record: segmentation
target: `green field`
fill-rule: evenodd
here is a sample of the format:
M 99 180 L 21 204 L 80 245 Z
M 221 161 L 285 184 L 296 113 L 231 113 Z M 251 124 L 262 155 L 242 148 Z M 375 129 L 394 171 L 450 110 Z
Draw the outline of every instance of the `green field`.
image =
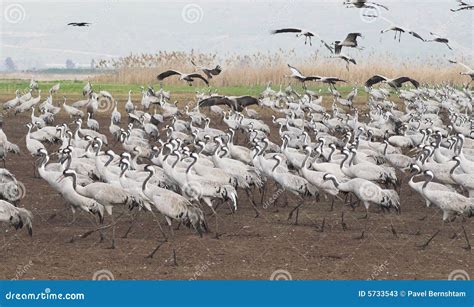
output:
M 61 83 L 61 88 L 58 95 L 81 95 L 85 81 L 57 80 L 55 81 L 39 81 L 38 83 L 42 92 L 46 94 L 52 86 L 57 83 Z M 140 87 L 144 84 L 128 84 L 106 83 L 96 83 L 92 82 L 95 91 L 106 90 L 114 95 L 123 96 L 127 94 L 130 89 L 135 94 L 141 91 Z M 237 95 L 235 96 L 245 95 L 258 96 L 265 88 L 264 84 L 259 86 L 230 86 L 214 88 L 213 86 L 209 89 L 213 90 L 217 90 L 219 94 L 228 95 Z M 29 87 L 29 80 L 19 80 L 5 79 L 0 81 L 0 95 L 3 96 L 13 95 L 16 89 L 25 90 Z M 182 85 L 164 85 L 165 90 L 178 94 L 193 94 L 197 91 L 207 90 L 209 88 L 200 86 L 189 86 L 184 84 Z M 316 92 L 321 90 L 321 94 L 329 94 L 328 86 L 316 86 L 308 88 Z M 352 90 L 352 86 L 343 85 L 337 87 L 342 94 L 346 94 Z M 293 88 L 299 92 L 303 91 L 300 85 L 293 85 Z M 364 89 L 359 89 L 359 95 L 365 95 Z M 280 86 L 273 86 L 273 90 L 278 90 Z M 155 89 L 159 89 L 159 84 L 154 84 Z

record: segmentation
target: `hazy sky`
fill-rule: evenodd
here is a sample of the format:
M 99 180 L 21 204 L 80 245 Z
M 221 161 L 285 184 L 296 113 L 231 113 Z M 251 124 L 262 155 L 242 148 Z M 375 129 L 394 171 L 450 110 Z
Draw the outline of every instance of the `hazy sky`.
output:
M 343 39 L 347 33 L 357 31 L 365 34 L 361 44 L 366 47 L 361 53 L 391 53 L 397 56 L 447 58 L 472 57 L 474 48 L 474 11 L 452 12 L 448 9 L 458 6 L 455 0 L 377 0 L 391 10 L 367 11 L 345 8 L 340 0 L 290 0 L 270 1 L 260 0 L 154 1 L 108 0 L 54 1 L 48 0 L 18 1 L 0 0 L 1 11 L 0 34 L 0 62 L 10 55 L 20 68 L 60 66 L 69 58 L 78 63 L 87 64 L 93 59 L 116 57 L 136 53 L 154 53 L 160 50 L 168 50 L 216 52 L 223 56 L 230 53 L 246 54 L 295 48 L 298 56 L 304 57 L 319 48 L 325 52 L 318 43 L 314 42 L 313 47 L 305 46 L 303 39 L 297 39 L 294 34 L 269 35 L 271 29 L 290 26 L 299 27 L 314 31 L 327 41 Z M 392 33 L 380 34 L 380 30 L 388 27 L 393 23 L 407 27 L 428 38 L 431 31 L 450 38 L 454 52 L 442 44 L 424 43 L 408 35 L 403 35 L 401 43 L 394 40 Z M 67 22 L 92 22 L 89 28 L 78 28 L 67 26 Z M 365 14 L 379 14 L 379 18 L 373 19 L 361 15 Z

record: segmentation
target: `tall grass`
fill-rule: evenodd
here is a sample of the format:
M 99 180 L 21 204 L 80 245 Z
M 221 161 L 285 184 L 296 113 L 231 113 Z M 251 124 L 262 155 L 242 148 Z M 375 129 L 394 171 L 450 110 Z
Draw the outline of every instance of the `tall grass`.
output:
M 250 55 L 229 55 L 224 57 L 213 54 L 207 54 L 192 52 L 160 52 L 156 54 L 149 54 L 131 55 L 121 58 L 108 61 L 99 61 L 98 68 L 113 68 L 113 73 L 102 75 L 96 77 L 96 82 L 111 82 L 141 84 L 157 83 L 156 76 L 161 72 L 170 68 L 184 72 L 192 72 L 197 69 L 191 65 L 191 58 L 200 65 L 212 67 L 218 64 L 222 66 L 223 70 L 222 74 L 214 78 L 210 83 L 215 86 L 250 86 L 261 85 L 271 81 L 274 85 L 289 83 L 285 76 L 289 74 L 287 63 L 296 66 L 306 75 L 335 76 L 356 84 L 362 85 L 371 75 L 380 74 L 388 77 L 409 76 L 418 80 L 422 83 L 431 84 L 447 83 L 461 85 L 469 81 L 469 77 L 460 76 L 459 72 L 464 69 L 458 65 L 451 64 L 445 59 L 434 58 L 420 59 L 396 58 L 390 54 L 381 55 L 367 54 L 356 59 L 359 64 L 350 66 L 349 72 L 342 60 L 329 58 L 316 53 L 304 59 L 298 59 L 294 50 L 285 51 L 281 50 L 274 53 L 258 53 Z M 183 84 L 177 78 L 171 77 L 165 80 L 166 84 Z

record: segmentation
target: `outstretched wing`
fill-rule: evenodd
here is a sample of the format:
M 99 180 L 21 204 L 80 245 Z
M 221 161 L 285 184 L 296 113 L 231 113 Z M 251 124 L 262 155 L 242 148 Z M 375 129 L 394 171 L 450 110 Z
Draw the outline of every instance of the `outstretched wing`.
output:
M 220 74 L 222 71 L 222 69 L 220 65 L 217 65 L 214 69 L 208 70 L 210 74 L 215 76 Z
M 321 39 L 320 39 L 322 44 L 332 53 L 334 53 L 334 49 L 325 41 Z
M 316 81 L 321 79 L 323 77 L 317 76 L 309 76 L 307 77 L 306 78 L 305 76 L 304 81 Z
M 449 62 L 454 64 L 458 64 L 462 66 L 468 70 L 471 70 L 471 68 L 465 64 L 457 61 L 449 60 Z
M 416 38 L 421 39 L 419 40 L 425 41 L 425 39 L 423 39 L 420 35 L 413 31 L 409 31 L 408 33 Z
M 226 97 L 222 96 L 213 96 L 200 101 L 201 102 L 198 102 L 199 107 L 209 107 L 217 105 L 226 105 L 234 109 L 234 104 L 231 100 Z
M 406 82 L 410 82 L 415 88 L 418 88 L 419 86 L 419 82 L 411 78 L 407 77 L 400 77 L 398 78 L 393 80 L 393 82 L 400 85 Z
M 348 81 L 335 77 L 330 77 L 326 78 L 327 81 L 332 83 L 337 82 L 346 82 Z
M 157 78 L 157 79 L 161 81 L 162 80 L 163 80 L 168 77 L 174 75 L 181 75 L 181 73 L 177 71 L 173 70 L 170 70 L 163 72 L 158 75 Z
M 374 85 L 383 81 L 386 81 L 386 78 L 382 76 L 378 75 L 374 75 L 365 82 L 365 86 L 368 87 L 372 87 Z
M 273 30 L 272 29 L 271 34 L 288 33 L 301 33 L 302 31 L 301 29 L 293 28 L 284 28 L 282 29 Z
M 92 23 L 84 22 L 70 22 L 72 23 L 68 23 L 67 25 L 72 26 L 76 26 L 81 27 L 88 26 Z
M 191 73 L 193 74 L 189 74 L 188 77 L 190 77 L 192 79 L 196 78 L 200 79 L 206 83 L 206 85 L 210 85 L 209 84 L 208 80 L 198 73 Z
M 350 42 L 357 43 L 357 38 L 362 36 L 362 34 L 360 33 L 349 33 L 345 39 L 346 42 Z
M 291 71 L 292 73 L 293 74 L 299 76 L 303 78 L 304 77 L 300 71 L 296 68 L 292 66 L 289 64 L 287 64 L 287 65 Z
M 369 4 L 376 6 L 381 7 L 388 11 L 389 10 L 388 7 L 377 3 L 372 2 Z
M 243 96 L 236 98 L 237 103 L 240 108 L 242 109 L 248 106 L 253 105 L 257 105 L 259 104 L 259 100 L 257 98 L 250 96 Z

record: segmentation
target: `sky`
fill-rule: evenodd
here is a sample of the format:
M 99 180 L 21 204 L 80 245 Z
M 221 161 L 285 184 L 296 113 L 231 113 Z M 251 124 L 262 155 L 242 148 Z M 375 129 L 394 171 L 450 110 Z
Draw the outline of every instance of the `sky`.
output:
M 205 1 L 121 0 L 40 0 L 19 1 L 0 0 L 0 64 L 7 57 L 12 57 L 19 69 L 55 67 L 64 67 L 67 58 L 83 66 L 89 65 L 92 59 L 109 59 L 136 53 L 155 53 L 160 50 L 173 51 L 195 51 L 217 53 L 223 57 L 233 54 L 248 54 L 295 49 L 297 57 L 303 58 L 319 50 L 326 52 L 316 41 L 313 46 L 305 45 L 303 38 L 296 38 L 294 34 L 270 35 L 270 30 L 285 27 L 299 27 L 313 31 L 327 41 L 342 40 L 348 32 L 361 32 L 364 36 L 359 43 L 366 48 L 360 53 L 419 59 L 466 58 L 472 62 L 474 46 L 474 11 L 451 12 L 457 5 L 456 0 L 375 0 L 388 7 L 390 11 L 347 8 L 343 5 L 343 0 L 209 0 Z M 380 30 L 387 28 L 393 24 L 406 27 L 430 39 L 430 31 L 449 38 L 454 51 L 450 51 L 444 44 L 424 43 L 408 35 L 403 35 L 400 43 L 393 39 L 393 33 L 380 34 Z M 92 26 L 81 28 L 67 26 L 68 22 L 91 22 Z M 376 19 L 363 15 L 379 15 Z

